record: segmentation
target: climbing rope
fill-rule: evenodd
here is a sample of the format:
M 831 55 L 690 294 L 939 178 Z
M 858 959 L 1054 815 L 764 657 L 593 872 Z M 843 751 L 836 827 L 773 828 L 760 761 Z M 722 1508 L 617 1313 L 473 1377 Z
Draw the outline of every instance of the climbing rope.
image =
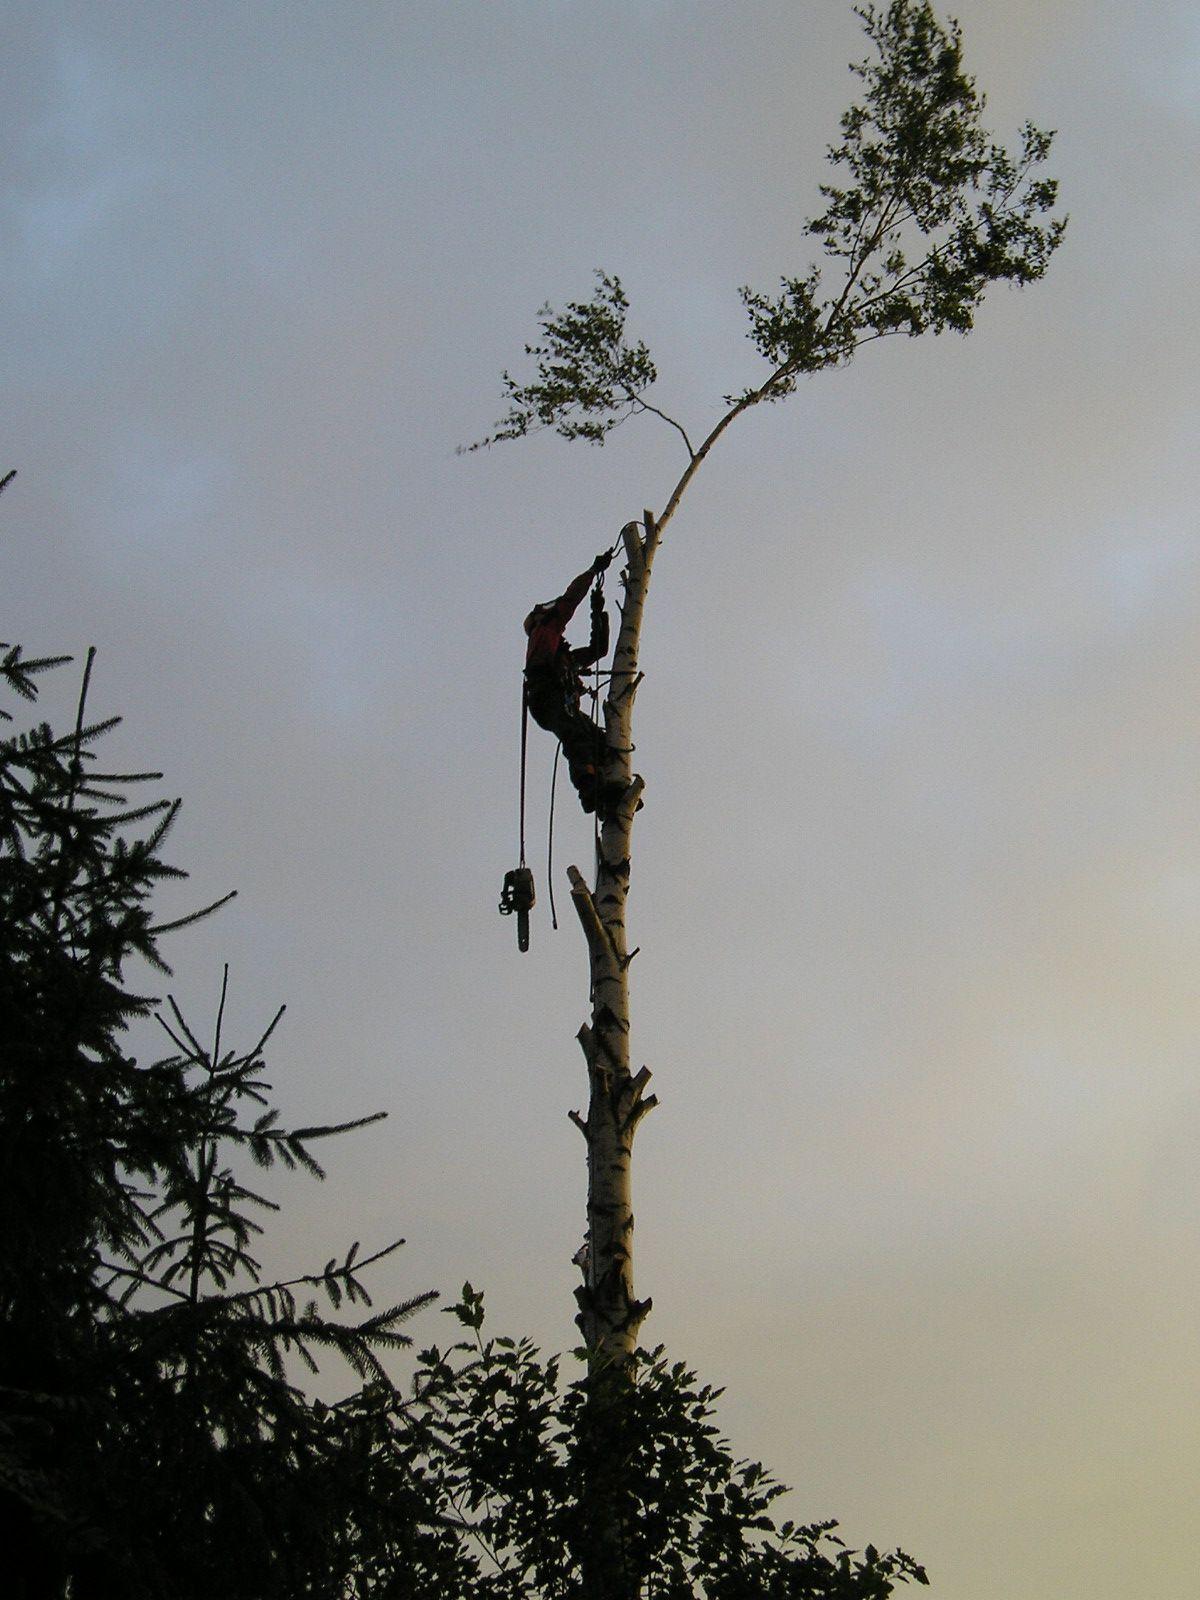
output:
M 522 680 L 522 704 L 520 754 L 519 819 L 519 866 L 524 867 L 526 863 L 525 829 L 526 777 L 527 751 L 528 703 L 528 688 L 523 675 Z
M 593 663 L 593 680 L 591 694 L 591 719 L 597 730 L 596 735 L 595 768 L 597 792 L 597 804 L 593 812 L 593 833 L 594 861 L 599 862 L 600 825 L 598 799 L 604 738 L 599 722 L 600 665 L 598 660 Z M 605 572 L 601 571 L 597 574 L 592 594 L 603 604 Z
M 557 931 L 558 927 L 554 895 L 553 844 L 557 776 L 562 749 L 561 742 L 557 745 L 553 764 L 548 821 L 547 862 L 547 879 L 553 930 Z M 599 689 L 601 674 L 599 660 L 593 664 L 593 681 L 590 693 L 592 706 L 592 721 L 597 727 L 597 746 L 596 753 L 597 785 L 599 782 L 599 760 L 602 744 L 598 720 Z M 593 597 L 600 596 L 602 601 L 604 589 L 604 575 L 601 571 L 596 576 L 592 591 Z M 598 859 L 599 847 L 599 819 L 598 810 L 593 812 L 594 832 L 594 849 Z
M 523 680 L 522 695 L 519 824 L 520 863 L 518 868 L 506 873 L 498 907 L 502 915 L 517 914 L 518 947 L 521 952 L 527 952 L 529 947 L 529 913 L 535 902 L 535 888 L 532 871 L 527 867 L 525 859 L 525 804 L 528 702 L 527 687 Z
M 554 897 L 553 852 L 553 838 L 557 773 L 562 749 L 561 741 L 556 748 L 552 771 L 548 825 L 547 858 L 547 879 L 553 931 L 557 931 L 558 927 Z

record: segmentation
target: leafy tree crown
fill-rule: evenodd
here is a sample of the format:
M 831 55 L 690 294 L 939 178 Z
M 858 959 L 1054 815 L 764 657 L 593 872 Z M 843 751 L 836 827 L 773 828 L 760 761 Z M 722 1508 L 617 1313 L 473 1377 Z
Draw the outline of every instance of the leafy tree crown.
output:
M 504 373 L 509 412 L 472 450 L 545 428 L 600 446 L 622 421 L 643 411 L 656 415 L 679 432 L 694 465 L 732 417 L 751 405 L 788 396 L 801 376 L 847 362 L 864 343 L 898 334 L 968 332 L 990 285 L 1002 282 L 1023 286 L 1041 278 L 1065 231 L 1066 219 L 1054 216 L 1057 182 L 1041 174 L 1054 135 L 1027 122 L 1020 130 L 1015 154 L 993 140 L 981 124 L 986 99 L 963 68 L 961 28 L 939 20 L 928 0 L 893 0 L 885 7 L 855 8 L 874 53 L 850 68 L 862 87 L 860 97 L 841 118 L 841 138 L 826 151 L 834 176 L 819 187 L 825 208 L 806 223 L 807 234 L 820 241 L 827 263 L 781 279 L 776 293 L 742 287 L 751 342 L 770 367 L 766 377 L 725 398 L 730 410 L 697 448 L 683 426 L 647 398 L 658 372 L 646 344 L 626 336 L 628 302 L 619 278 L 599 270 L 592 298 L 539 312 L 540 339 L 526 346 L 535 374 L 524 381 Z

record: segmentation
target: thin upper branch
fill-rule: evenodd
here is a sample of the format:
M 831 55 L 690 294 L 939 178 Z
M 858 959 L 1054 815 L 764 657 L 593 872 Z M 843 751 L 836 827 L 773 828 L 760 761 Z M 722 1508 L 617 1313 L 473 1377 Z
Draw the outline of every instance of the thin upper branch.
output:
M 642 396 L 631 391 L 627 391 L 630 401 L 636 405 L 639 409 L 657 416 L 677 431 L 682 438 L 690 458 L 694 459 L 696 454 L 687 431 L 677 420 L 646 400 Z

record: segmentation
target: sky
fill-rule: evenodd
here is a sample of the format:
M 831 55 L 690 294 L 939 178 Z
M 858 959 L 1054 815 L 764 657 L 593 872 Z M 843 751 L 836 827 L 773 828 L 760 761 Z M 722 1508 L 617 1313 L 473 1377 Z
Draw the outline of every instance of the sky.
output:
M 703 468 L 662 545 L 645 622 L 636 765 L 647 781 L 632 884 L 634 1048 L 662 1101 L 636 1145 L 637 1291 L 655 1301 L 643 1333 L 727 1387 L 721 1418 L 735 1446 L 796 1486 L 795 1516 L 840 1518 L 851 1543 L 901 1544 L 926 1564 L 943 1600 L 1192 1600 L 1200 1428 L 1200 874 L 1197 457 L 1200 19 L 1187 0 L 962 0 L 957 9 L 995 133 L 1010 140 L 1025 118 L 1059 130 L 1052 162 L 1072 223 L 1044 284 L 992 294 L 970 339 L 889 340 L 738 422 Z M 526 957 L 495 904 L 517 848 L 521 622 L 646 507 L 660 508 L 684 463 L 677 435 L 644 417 L 595 450 L 546 435 L 462 457 L 504 410 L 501 370 L 519 372 L 540 304 L 587 296 L 595 268 L 619 274 L 662 374 L 654 399 L 699 433 L 761 369 L 736 292 L 806 268 L 805 226 L 864 42 L 844 0 L 212 0 L 185 6 L 134 0 L 9 0 L 0 77 L 3 460 L 20 473 L 0 503 L 0 634 L 38 652 L 98 650 L 92 708 L 126 717 L 112 748 L 186 801 L 170 847 L 192 878 L 163 897 L 164 916 L 238 888 L 233 907 L 173 941 L 171 991 L 200 1026 L 231 964 L 229 1023 L 247 1041 L 287 1001 L 269 1064 L 282 1106 L 296 1123 L 388 1109 L 390 1117 L 329 1152 L 327 1184 L 289 1186 L 267 1264 L 304 1271 L 352 1239 L 408 1238 L 379 1295 L 482 1285 L 493 1329 L 570 1346 L 585 1153 L 566 1112 L 584 1102 L 585 953 L 566 904 L 566 864 L 589 865 L 591 826 L 560 791 L 555 870 L 562 928 L 549 927 L 543 850 L 552 750 L 532 742 L 529 837 L 541 896 Z M 67 675 L 45 689 L 45 712 L 65 723 L 76 691 Z M 412 1328 L 425 1343 L 448 1338 L 436 1310 Z

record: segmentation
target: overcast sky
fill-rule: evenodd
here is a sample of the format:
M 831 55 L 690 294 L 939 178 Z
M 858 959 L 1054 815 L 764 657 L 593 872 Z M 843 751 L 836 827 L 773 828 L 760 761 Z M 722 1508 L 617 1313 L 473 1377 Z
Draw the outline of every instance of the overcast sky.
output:
M 723 1416 L 735 1444 L 797 1486 L 796 1516 L 840 1516 L 852 1542 L 900 1543 L 926 1563 L 944 1600 L 1193 1600 L 1200 1403 L 1200 861 L 1197 460 L 1200 15 L 1190 0 L 962 0 L 957 8 L 996 132 L 1051 125 L 1071 230 L 1045 284 L 993 295 L 970 339 L 891 340 L 737 424 L 703 470 L 663 546 L 647 616 L 636 764 L 647 780 L 631 903 L 636 1053 L 663 1102 L 638 1139 L 638 1289 L 656 1302 L 644 1332 L 728 1387 Z M 863 42 L 844 0 L 202 0 L 9 3 L 0 73 L 3 457 L 0 633 L 38 651 L 99 649 L 93 709 L 127 716 L 115 744 L 186 800 L 172 855 L 194 875 L 163 912 L 239 887 L 235 906 L 174 944 L 174 992 L 197 1021 L 213 1011 L 225 959 L 244 1039 L 289 1002 L 270 1064 L 283 1105 L 297 1121 L 389 1108 L 392 1117 L 331 1154 L 328 1184 L 296 1188 L 270 1260 L 296 1271 L 350 1240 L 410 1239 L 382 1293 L 482 1284 L 496 1329 L 570 1345 L 585 1152 L 565 1113 L 584 1102 L 585 955 L 575 926 L 549 929 L 542 855 L 551 748 L 533 740 L 530 831 L 542 893 L 528 957 L 494 906 L 516 851 L 521 619 L 669 490 L 684 462 L 677 435 L 645 418 L 598 451 L 545 436 L 464 458 L 454 451 L 494 422 L 542 301 L 587 296 L 594 267 L 619 273 L 662 373 L 658 401 L 700 431 L 760 369 L 736 294 L 808 264 L 804 226 Z M 587 867 L 591 828 L 562 792 L 557 827 L 559 907 L 569 859 Z M 73 690 L 66 678 L 45 704 L 65 721 Z M 448 1324 L 429 1312 L 417 1336 L 444 1340 Z

